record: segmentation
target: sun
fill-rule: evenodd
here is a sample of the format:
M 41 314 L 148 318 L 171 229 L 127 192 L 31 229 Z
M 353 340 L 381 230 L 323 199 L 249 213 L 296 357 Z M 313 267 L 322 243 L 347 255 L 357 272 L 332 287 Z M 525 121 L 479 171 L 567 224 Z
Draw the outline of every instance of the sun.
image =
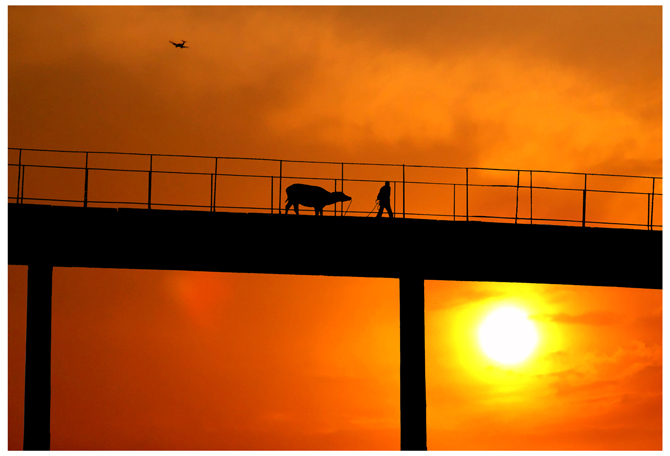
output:
M 485 354 L 493 360 L 506 365 L 516 364 L 526 359 L 533 351 L 538 341 L 538 334 L 535 326 L 524 311 L 516 307 L 504 306 L 492 311 L 485 319 L 479 328 L 478 336 L 480 345 Z

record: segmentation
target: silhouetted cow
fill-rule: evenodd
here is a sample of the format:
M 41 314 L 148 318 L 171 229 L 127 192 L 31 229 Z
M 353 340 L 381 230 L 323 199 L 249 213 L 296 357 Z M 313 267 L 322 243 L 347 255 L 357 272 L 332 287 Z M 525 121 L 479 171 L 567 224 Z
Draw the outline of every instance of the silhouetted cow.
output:
M 285 214 L 287 214 L 290 207 L 293 206 L 295 213 L 299 214 L 298 206 L 301 205 L 315 208 L 315 215 L 323 215 L 323 207 L 338 202 L 351 201 L 351 197 L 347 196 L 342 192 L 330 192 L 320 187 L 302 184 L 294 184 L 287 187 L 286 191 L 287 197 L 286 202 L 287 202 Z

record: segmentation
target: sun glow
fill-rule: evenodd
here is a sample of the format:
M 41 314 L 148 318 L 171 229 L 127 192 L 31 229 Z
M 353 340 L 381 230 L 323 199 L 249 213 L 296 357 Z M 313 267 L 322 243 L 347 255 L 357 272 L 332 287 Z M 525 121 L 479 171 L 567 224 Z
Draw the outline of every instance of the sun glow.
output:
M 538 335 L 534 324 L 528 318 L 527 314 L 521 309 L 510 306 L 497 308 L 489 314 L 479 328 L 478 334 L 480 346 L 487 356 L 497 362 L 509 365 L 518 363 L 526 359 L 534 350 L 538 341 Z

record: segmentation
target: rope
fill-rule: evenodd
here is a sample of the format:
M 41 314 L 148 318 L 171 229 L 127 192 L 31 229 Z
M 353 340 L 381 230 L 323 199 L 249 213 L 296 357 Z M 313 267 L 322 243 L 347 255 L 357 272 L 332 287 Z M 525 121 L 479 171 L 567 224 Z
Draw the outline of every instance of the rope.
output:
M 351 205 L 352 201 L 353 200 L 349 200 L 349 204 L 346 211 L 344 213 L 345 217 Z
M 376 201 L 375 205 L 368 215 L 366 215 L 366 218 L 370 216 L 374 211 L 377 207 L 378 205 L 378 201 Z

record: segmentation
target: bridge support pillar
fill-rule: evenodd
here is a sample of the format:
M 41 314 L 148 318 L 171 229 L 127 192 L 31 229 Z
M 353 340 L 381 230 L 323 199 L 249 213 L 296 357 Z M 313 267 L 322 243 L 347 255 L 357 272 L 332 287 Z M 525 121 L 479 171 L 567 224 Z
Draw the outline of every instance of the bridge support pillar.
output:
M 23 450 L 50 450 L 50 411 L 51 389 L 51 334 L 52 300 L 52 277 L 53 267 L 49 265 L 37 264 L 30 264 L 28 269 L 27 312 L 25 378 L 24 419 L 24 435 Z
M 425 335 L 424 312 L 424 279 L 417 277 L 409 276 L 400 278 L 399 284 L 400 304 L 400 366 L 401 450 L 427 450 L 426 425 L 426 393 L 425 370 Z

